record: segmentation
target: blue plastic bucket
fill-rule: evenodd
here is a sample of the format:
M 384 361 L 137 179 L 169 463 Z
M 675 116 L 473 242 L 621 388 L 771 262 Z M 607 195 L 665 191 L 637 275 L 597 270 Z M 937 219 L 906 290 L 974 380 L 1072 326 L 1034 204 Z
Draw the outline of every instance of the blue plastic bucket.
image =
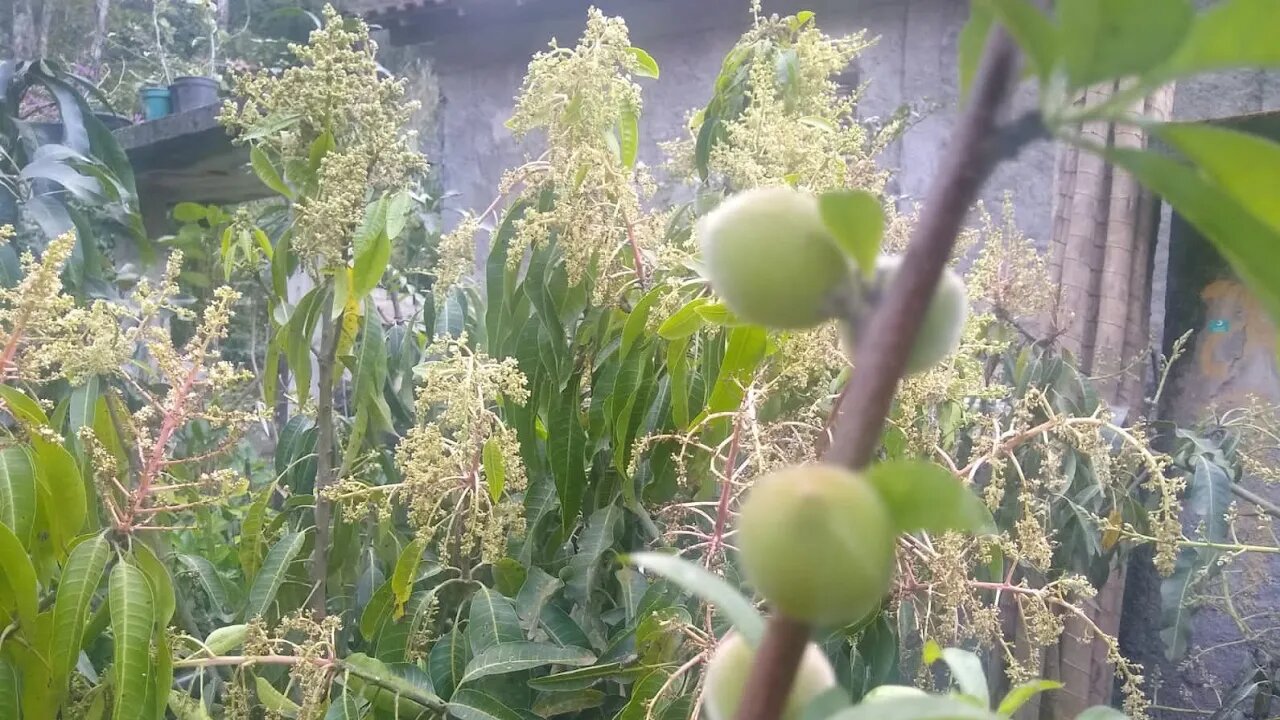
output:
M 171 95 L 169 87 L 165 86 L 147 86 L 140 89 L 144 118 L 149 121 L 164 117 L 172 114 Z

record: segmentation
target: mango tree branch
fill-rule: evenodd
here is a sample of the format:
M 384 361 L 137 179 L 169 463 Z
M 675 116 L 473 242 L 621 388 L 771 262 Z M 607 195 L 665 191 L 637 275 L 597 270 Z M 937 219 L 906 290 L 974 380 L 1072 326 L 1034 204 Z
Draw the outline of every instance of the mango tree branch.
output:
M 989 40 L 967 104 L 960 115 L 942 165 L 931 188 L 899 272 L 870 319 L 848 387 L 841 401 L 824 461 L 857 470 L 869 464 L 873 456 L 899 380 L 933 292 L 943 272 L 964 219 L 995 164 L 1041 132 L 1024 133 L 1024 123 L 1039 127 L 1039 123 L 1020 120 L 1011 127 L 1007 143 L 997 124 L 1017 78 L 1017 50 L 1006 33 L 996 29 Z M 780 717 L 810 633 L 808 626 L 776 614 L 768 623 L 739 707 L 736 720 L 775 720 Z
M 330 543 L 331 501 L 324 496 L 324 491 L 332 481 L 334 442 L 333 396 L 334 392 L 339 319 L 330 319 L 332 296 L 326 303 L 320 320 L 321 332 L 317 379 L 317 394 L 316 425 L 317 429 L 316 452 L 317 468 L 314 482 L 315 502 L 314 516 L 316 531 L 310 571 L 312 584 L 311 607 L 317 618 L 324 618 L 327 608 L 328 547 Z

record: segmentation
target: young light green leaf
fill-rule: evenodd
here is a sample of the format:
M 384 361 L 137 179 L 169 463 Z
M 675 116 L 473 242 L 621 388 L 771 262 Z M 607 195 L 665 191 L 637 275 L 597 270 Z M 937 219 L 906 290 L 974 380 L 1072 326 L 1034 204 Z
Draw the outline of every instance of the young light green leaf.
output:
M 1280 233 L 1280 205 L 1275 198 L 1275 190 L 1280 187 L 1280 144 L 1262 136 L 1204 123 L 1165 123 L 1152 126 L 1151 130 L 1179 151 L 1201 169 L 1216 183 L 1256 217 L 1270 225 L 1275 232 Z
M 978 0 L 986 3 L 998 20 L 1009 32 L 1029 59 L 1032 70 L 1042 79 L 1047 78 L 1053 71 L 1058 61 L 1058 44 L 1057 29 L 1042 9 L 1033 0 Z
M 1262 303 L 1273 319 L 1280 319 L 1280 264 L 1274 261 L 1275 248 L 1280 246 L 1280 235 L 1247 211 L 1229 195 L 1190 168 L 1172 159 L 1150 151 L 1112 149 L 1106 152 L 1106 157 L 1131 173 L 1143 184 L 1165 198 L 1183 217 L 1212 242 L 1246 285 Z
M 16 617 L 20 627 L 29 634 L 34 633 L 38 610 L 38 585 L 36 573 L 30 557 L 20 541 L 7 526 L 0 525 L 0 606 Z
M 8 527 L 21 543 L 23 547 L 29 547 L 36 516 L 37 495 L 35 474 L 29 450 L 22 445 L 11 445 L 0 449 L 0 523 Z
M 848 256 L 852 258 L 867 277 L 874 272 L 885 224 L 884 213 L 879 199 L 870 193 L 859 190 L 830 191 L 819 196 L 819 209 L 825 226 Z
M 9 659 L 0 656 L 0 717 L 19 719 L 21 716 L 19 704 L 20 696 L 19 676 L 17 669 Z
M 402 190 L 390 196 L 387 203 L 384 231 L 390 241 L 395 241 L 403 231 L 412 210 L 412 197 L 407 190 Z
M 274 483 L 261 489 L 247 510 L 241 523 L 237 550 L 242 570 L 246 577 L 252 577 L 259 568 L 262 553 L 261 549 L 263 542 L 262 534 L 267 506 L 274 489 Z M 277 446 L 277 452 L 283 443 L 283 436 Z
M 688 302 L 668 318 L 658 327 L 657 332 L 659 336 L 666 340 L 673 341 L 682 339 L 691 336 L 705 325 L 704 319 L 698 312 L 699 308 L 713 301 L 708 297 L 699 297 Z
M 510 642 L 491 646 L 478 654 L 469 662 L 460 684 L 465 684 L 485 677 L 521 671 L 548 665 L 588 666 L 595 662 L 596 657 L 588 651 L 580 648 L 564 647 L 555 644 L 535 642 Z
M 274 688 L 270 682 L 260 676 L 255 676 L 255 687 L 258 699 L 263 709 L 276 713 L 286 718 L 296 718 L 300 708 L 297 704 Z
M 759 613 L 751 602 L 723 579 L 696 564 L 677 556 L 651 552 L 628 554 L 627 561 L 645 571 L 655 573 L 664 577 L 719 609 L 731 622 L 737 631 L 753 646 L 758 643 L 763 633 L 764 623 Z
M 637 159 L 639 142 L 638 117 L 634 109 L 628 105 L 624 105 L 620 111 L 618 122 L 620 156 L 623 167 L 629 169 L 633 168 Z
M 1195 13 L 1189 0 L 1065 0 L 1056 3 L 1060 32 L 1059 45 L 1072 88 L 1082 88 L 1101 81 L 1142 74 L 1168 59 L 1176 52 L 1191 28 Z
M 178 720 L 212 720 L 212 716 L 208 712 L 201 700 L 177 689 L 171 689 L 168 694 L 168 708 Z
M 208 653 L 215 656 L 229 654 L 238 647 L 242 646 L 247 633 L 247 624 L 235 624 L 218 628 L 209 633 L 204 642 L 204 646 Z
M 997 709 L 997 713 L 1003 716 L 1010 717 L 1035 696 L 1041 693 L 1062 688 L 1064 684 L 1052 680 L 1038 679 L 1022 683 L 1011 689 L 1000 702 Z
M 633 56 L 638 64 L 634 74 L 643 77 L 658 79 L 660 74 L 659 66 L 649 53 L 641 48 L 633 46 L 627 48 L 627 52 Z
M 962 100 L 967 98 L 969 90 L 995 19 L 990 3 L 982 0 L 976 0 L 969 3 L 970 16 L 962 27 L 957 42 L 958 50 L 957 65 L 960 96 Z
M 80 644 L 91 601 L 104 575 L 110 554 L 109 543 L 104 535 L 97 534 L 81 542 L 72 549 L 63 568 L 54 604 L 52 637 L 50 655 L 50 688 L 60 698 L 66 691 L 67 684 L 80 653 Z
M 499 443 L 495 437 L 490 437 L 483 446 L 482 457 L 483 468 L 490 497 L 493 502 L 498 502 L 502 495 L 505 487 L 505 461 Z
M 417 538 L 406 546 L 397 559 L 391 580 L 391 587 L 393 595 L 394 605 L 393 617 L 398 620 L 403 617 L 405 605 L 408 601 L 411 595 L 426 544 L 425 539 Z
M 939 658 L 948 665 L 953 681 L 961 693 L 975 699 L 984 708 L 989 707 L 990 699 L 987 681 L 981 661 L 976 654 L 957 648 L 947 648 L 927 653 L 929 664 Z
M 1280 43 L 1275 42 L 1280 25 L 1274 0 L 1225 0 L 1214 4 L 1196 18 L 1182 45 L 1161 73 L 1168 77 L 1238 67 L 1280 67 Z
M 51 539 L 57 556 L 61 558 L 67 547 L 83 530 L 87 511 L 85 486 L 77 462 L 68 450 L 61 445 L 33 435 L 31 439 L 31 450 L 34 456 L 37 481 L 43 488 L 51 502 L 51 507 L 37 509 L 45 514 L 52 532 Z
M 342 660 L 341 667 L 350 672 L 347 682 L 352 689 L 360 693 L 375 706 L 389 713 L 394 717 L 417 718 L 429 713 L 435 714 L 444 709 L 446 703 L 435 692 L 428 675 L 418 666 L 408 663 L 389 664 L 362 653 L 353 653 Z
M 109 604 L 112 633 L 114 638 L 113 684 L 114 698 L 113 705 L 113 720 L 130 720 L 139 717 L 139 708 L 145 707 L 154 671 L 151 661 L 152 634 L 156 625 L 153 599 L 145 573 L 123 558 L 111 572 L 109 584 Z
M 984 502 L 951 472 L 937 464 L 910 460 L 897 460 L 874 465 L 863 475 L 877 490 L 892 515 L 895 525 L 900 532 L 923 530 L 933 532 L 958 531 L 978 533 L 994 529 L 994 522 Z
M 448 714 L 457 720 L 523 720 L 522 716 L 493 696 L 475 689 L 464 688 L 453 695 L 447 705 Z
M 250 162 L 255 173 L 262 183 L 275 192 L 291 200 L 294 196 L 292 191 L 283 180 L 280 174 L 264 151 L 258 145 L 253 144 L 250 151 Z
M 300 532 L 288 532 L 269 551 L 249 590 L 247 603 L 244 609 L 243 617 L 247 620 L 263 615 L 273 603 L 290 565 L 304 546 L 305 535 Z
M 626 705 L 614 716 L 614 720 L 644 720 L 652 715 L 652 704 L 661 690 L 665 687 L 668 680 L 670 671 L 665 669 L 654 669 L 632 685 Z
M 472 655 L 478 655 L 488 648 L 501 643 L 518 642 L 524 639 L 518 617 L 510 600 L 491 589 L 482 587 L 472 597 L 466 635 Z
M 38 403 L 25 393 L 18 389 L 8 385 L 0 384 L 0 397 L 3 401 L 5 408 L 12 416 L 23 424 L 29 426 L 43 426 L 49 424 L 47 416 Z
M 156 631 L 158 636 L 166 628 L 176 609 L 176 596 L 168 568 L 160 560 L 149 546 L 141 542 L 134 542 L 133 548 L 136 567 L 144 573 L 151 591 L 153 602 L 153 611 L 156 617 Z

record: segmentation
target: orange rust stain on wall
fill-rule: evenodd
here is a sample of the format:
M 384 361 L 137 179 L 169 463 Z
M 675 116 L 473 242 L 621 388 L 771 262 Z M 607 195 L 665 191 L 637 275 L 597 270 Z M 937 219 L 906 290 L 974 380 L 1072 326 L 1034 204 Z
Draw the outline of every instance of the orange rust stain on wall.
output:
M 1260 353 L 1269 357 L 1275 350 L 1276 330 L 1256 298 L 1239 282 L 1229 279 L 1220 279 L 1209 284 L 1202 290 L 1201 297 L 1206 307 L 1206 327 L 1202 328 L 1197 343 L 1197 367 L 1205 377 L 1216 380 L 1226 380 L 1229 369 L 1233 361 Z M 1235 341 L 1243 333 L 1244 340 L 1243 347 L 1238 354 L 1224 349 L 1238 346 Z M 1227 327 L 1218 332 L 1210 326 L 1216 321 L 1226 321 Z

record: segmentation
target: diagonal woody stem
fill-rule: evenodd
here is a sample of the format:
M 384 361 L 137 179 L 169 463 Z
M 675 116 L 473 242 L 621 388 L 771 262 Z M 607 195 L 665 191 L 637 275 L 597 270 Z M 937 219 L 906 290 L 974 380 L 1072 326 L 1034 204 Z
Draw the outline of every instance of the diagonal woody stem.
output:
M 1009 36 L 997 28 L 989 40 L 966 107 L 958 119 L 945 159 L 933 184 L 900 270 L 871 318 L 849 385 L 841 401 L 825 461 L 857 470 L 871 463 L 898 383 L 933 290 L 941 276 L 965 217 L 987 178 L 999 161 L 1017 151 L 1001 140 L 998 123 L 1017 78 L 1017 50 Z M 804 624 L 775 614 L 768 623 L 735 720 L 776 720 L 780 717 L 808 640 L 810 629 Z M 1012 143 L 1023 144 L 1039 134 L 1012 132 Z

